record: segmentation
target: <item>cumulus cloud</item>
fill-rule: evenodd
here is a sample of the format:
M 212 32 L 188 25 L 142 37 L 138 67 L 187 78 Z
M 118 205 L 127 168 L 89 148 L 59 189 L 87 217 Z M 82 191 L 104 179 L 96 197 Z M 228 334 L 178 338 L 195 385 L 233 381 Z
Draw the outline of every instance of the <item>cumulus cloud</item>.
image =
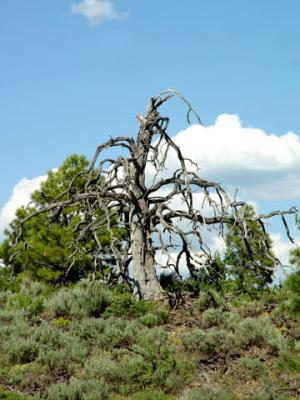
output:
M 243 127 L 237 115 L 221 114 L 214 124 L 206 127 L 194 125 L 176 134 L 173 139 L 180 148 L 184 155 L 198 163 L 204 178 L 211 179 L 229 186 L 239 188 L 243 197 L 257 200 L 300 199 L 300 137 L 292 131 L 280 136 L 266 133 L 262 130 L 250 127 Z M 171 170 L 177 169 L 176 158 L 174 153 L 169 157 L 168 166 Z
M 122 19 L 127 17 L 129 13 L 120 13 L 116 11 L 113 2 L 108 0 L 84 0 L 78 3 L 74 3 L 70 6 L 70 10 L 72 14 L 77 14 L 81 15 L 88 20 L 91 25 L 97 25 L 107 21 Z
M 33 191 L 39 188 L 40 184 L 48 177 L 46 175 L 42 176 L 36 177 L 32 179 L 22 178 L 15 186 L 11 197 L 4 206 L 0 212 L 0 235 L 2 235 L 4 230 L 6 229 L 10 222 L 14 219 L 16 210 L 23 205 L 27 205 L 30 201 L 30 196 Z
M 285 238 L 279 233 L 271 233 L 270 235 L 272 242 L 273 246 L 273 250 L 276 256 L 281 262 L 284 266 L 289 264 L 289 253 L 291 249 L 295 248 L 295 245 L 293 244 Z M 300 239 L 299 237 L 294 239 L 297 246 L 300 246 Z
M 278 283 L 284 281 L 288 274 L 292 272 L 293 270 L 289 263 L 289 253 L 291 249 L 295 248 L 295 246 L 300 246 L 300 237 L 295 238 L 295 244 L 294 245 L 289 241 L 283 237 L 280 233 L 271 233 L 270 236 L 272 240 L 273 244 L 273 250 L 276 256 L 280 261 L 283 264 L 277 268 L 275 275 L 275 282 Z

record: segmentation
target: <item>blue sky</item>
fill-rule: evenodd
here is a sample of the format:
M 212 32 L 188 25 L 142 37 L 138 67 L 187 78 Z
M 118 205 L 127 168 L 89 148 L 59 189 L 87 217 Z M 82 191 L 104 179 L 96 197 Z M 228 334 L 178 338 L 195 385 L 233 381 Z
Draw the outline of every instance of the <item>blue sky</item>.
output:
M 135 120 L 136 113 L 144 111 L 149 97 L 166 88 L 173 87 L 181 91 L 199 112 L 205 124 L 212 125 L 220 114 L 238 114 L 242 126 L 258 128 L 268 135 L 273 134 L 280 136 L 291 130 L 299 140 L 300 129 L 299 106 L 300 84 L 300 2 L 296 0 L 212 0 L 208 1 L 192 0 L 181 1 L 177 0 L 117 0 L 105 3 L 111 7 L 103 17 L 88 18 L 80 8 L 90 3 L 90 9 L 104 2 L 99 0 L 16 0 L 0 2 L 0 124 L 1 144 L 0 209 L 8 201 L 16 184 L 24 177 L 32 179 L 59 165 L 70 153 L 77 152 L 91 157 L 95 147 L 110 135 L 135 135 L 137 124 Z M 290 196 L 253 198 L 256 190 L 249 196 L 265 210 L 270 205 L 284 207 L 299 204 L 298 192 Z M 186 127 L 185 110 L 177 101 L 169 109 L 172 120 L 170 131 L 173 135 Z M 272 173 L 284 176 L 285 164 L 279 163 Z M 295 184 L 300 183 L 293 158 L 294 166 L 288 173 L 295 176 Z M 295 158 L 300 157 L 295 139 Z M 259 174 L 262 178 L 266 169 L 262 168 Z M 289 155 L 293 145 L 289 144 Z M 263 141 L 256 146 L 263 146 Z

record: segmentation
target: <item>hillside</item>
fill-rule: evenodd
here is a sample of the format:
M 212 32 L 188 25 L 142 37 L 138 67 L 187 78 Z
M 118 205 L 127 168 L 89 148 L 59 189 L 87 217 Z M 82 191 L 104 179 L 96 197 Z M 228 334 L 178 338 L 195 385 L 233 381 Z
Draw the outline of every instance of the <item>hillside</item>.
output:
M 0 293 L 0 399 L 99 400 L 198 400 L 243 400 L 281 400 L 296 399 L 300 397 L 300 323 L 288 313 L 289 292 L 283 288 L 263 291 L 258 299 L 252 300 L 245 296 L 234 296 L 229 293 L 221 295 L 210 288 L 201 292 L 199 297 L 185 292 L 174 309 L 160 303 L 135 301 L 122 286 L 111 291 L 98 283 L 85 280 L 73 287 L 55 290 L 40 283 L 23 282 L 18 293 L 7 291 Z

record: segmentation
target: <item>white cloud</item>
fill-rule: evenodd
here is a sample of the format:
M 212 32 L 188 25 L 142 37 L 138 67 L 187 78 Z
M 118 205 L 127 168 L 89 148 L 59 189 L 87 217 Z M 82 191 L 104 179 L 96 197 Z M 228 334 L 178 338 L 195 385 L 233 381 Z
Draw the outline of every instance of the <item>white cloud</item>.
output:
M 34 190 L 38 189 L 40 185 L 47 177 L 45 174 L 44 176 L 40 176 L 32 179 L 22 178 L 15 186 L 11 197 L 0 211 L 0 236 L 9 224 L 14 219 L 16 210 L 23 205 L 27 205 L 30 201 L 30 195 Z
M 282 264 L 282 268 L 280 265 L 277 269 L 275 273 L 275 277 L 274 282 L 277 283 L 283 282 L 286 278 L 288 274 L 290 274 L 293 270 L 289 263 L 289 253 L 291 249 L 296 248 L 291 242 L 286 239 L 284 239 L 280 233 L 271 233 L 270 236 L 272 240 L 273 244 L 273 250 L 276 256 Z M 296 237 L 295 242 L 296 246 L 300 246 L 300 237 Z
M 70 6 L 70 10 L 72 14 L 77 14 L 81 15 L 87 19 L 91 25 L 95 25 L 100 24 L 106 21 L 109 21 L 126 18 L 128 15 L 128 13 L 120 13 L 116 11 L 113 2 L 108 0 L 84 0 L 78 3 L 74 3 Z
M 283 238 L 281 234 L 279 233 L 271 233 L 270 235 L 273 245 L 273 250 L 276 256 L 281 262 L 284 265 L 289 265 L 289 253 L 291 249 L 295 248 L 295 245 L 291 243 L 288 239 Z M 300 239 L 299 237 L 294 239 L 297 246 L 300 246 Z
M 215 124 L 205 127 L 198 125 L 193 125 L 175 135 L 173 139 L 180 148 L 185 156 L 195 161 L 199 164 L 203 178 L 214 180 L 235 188 L 239 188 L 243 197 L 250 198 L 257 200 L 294 199 L 300 200 L 300 137 L 293 132 L 289 132 L 281 136 L 266 133 L 262 130 L 249 127 L 247 128 L 242 126 L 238 116 L 226 114 L 222 114 L 217 119 Z M 171 155 L 167 165 L 172 171 L 177 167 L 175 153 Z

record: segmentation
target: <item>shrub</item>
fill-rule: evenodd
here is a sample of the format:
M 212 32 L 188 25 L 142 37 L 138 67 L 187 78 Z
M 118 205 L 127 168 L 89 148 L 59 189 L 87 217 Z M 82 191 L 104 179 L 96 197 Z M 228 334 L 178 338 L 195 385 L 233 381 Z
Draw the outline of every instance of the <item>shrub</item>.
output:
M 27 315 L 31 317 L 35 316 L 41 313 L 44 309 L 44 304 L 45 298 L 49 295 L 52 290 L 46 285 L 39 282 L 32 282 L 26 278 L 22 282 L 20 286 L 19 292 L 12 294 L 11 292 L 7 298 L 6 305 L 7 309 L 10 310 L 23 311 Z
M 20 310 L 0 310 L 0 325 L 1 327 L 2 323 L 6 323 L 19 320 L 24 319 L 25 313 L 24 315 L 24 311 Z
M 239 398 L 238 397 L 219 386 L 217 385 L 212 386 L 204 385 L 201 387 L 193 388 L 187 391 L 184 395 L 179 398 L 179 400 L 236 400 Z
M 96 281 L 92 282 L 87 280 L 83 280 L 78 285 L 73 288 L 69 289 L 64 288 L 59 291 L 48 301 L 46 305 L 49 310 L 57 316 L 74 317 L 93 317 L 91 316 L 99 317 L 112 302 L 112 293 L 100 283 Z
M 126 373 L 125 369 L 120 367 L 117 363 L 112 360 L 110 353 L 106 352 L 99 352 L 95 354 L 85 363 L 84 367 L 83 376 L 87 379 L 98 379 L 103 378 L 107 382 L 111 384 L 119 383 L 125 379 Z
M 256 317 L 260 315 L 264 311 L 264 307 L 263 303 L 255 302 L 248 302 L 244 301 L 240 304 L 238 312 L 243 318 L 252 317 Z
M 21 293 L 17 293 L 9 297 L 7 307 L 12 310 L 20 310 L 24 311 L 30 315 L 35 315 L 39 314 L 43 311 L 44 305 L 44 300 L 42 296 L 33 297 L 32 295 L 26 295 Z
M 45 306 L 48 311 L 52 312 L 55 316 L 59 317 L 60 316 L 71 316 L 72 312 L 71 312 L 74 300 L 74 296 L 70 290 L 65 288 L 60 290 L 56 293 L 47 301 Z
M 81 340 L 89 342 L 92 344 L 96 344 L 98 340 L 99 336 L 103 334 L 107 321 L 103 319 L 89 318 L 84 318 L 79 321 L 73 321 L 70 325 L 70 332 Z
M 103 381 L 95 380 L 82 380 L 74 378 L 71 378 L 68 384 L 62 383 L 56 384 L 50 387 L 48 396 L 48 400 L 108 400 L 108 393 L 106 385 Z
M 1 385 L 0 388 L 0 399 L 3 400 L 31 400 L 32 398 L 31 396 L 27 396 L 16 394 L 18 393 L 11 392 L 7 392 L 2 390 Z
M 278 363 L 278 368 L 283 371 L 289 370 L 290 371 L 294 371 L 298 373 L 300 373 L 300 355 L 298 354 L 293 354 L 289 353 L 291 354 L 284 354 L 281 358 Z
M 139 329 L 138 325 L 134 322 L 129 322 L 125 320 L 119 319 L 115 319 L 111 318 L 106 321 L 104 332 L 103 331 L 103 336 L 99 339 L 99 344 L 103 346 L 104 348 L 108 349 L 116 347 L 124 347 L 132 345 L 136 341 L 136 337 L 139 333 Z
M 63 318 L 65 317 L 58 317 L 58 318 L 53 320 L 52 323 L 53 326 L 61 328 L 65 328 L 65 327 L 69 326 L 69 325 L 71 321 L 68 319 Z
M 51 338 L 48 344 L 44 343 L 44 346 L 40 341 L 39 352 L 37 360 L 42 364 L 47 366 L 49 370 L 53 375 L 57 375 L 66 373 L 71 374 L 83 365 L 85 358 L 87 354 L 87 350 L 83 343 L 79 341 L 76 337 L 69 335 L 59 335 L 56 341 Z
M 238 365 L 240 369 L 241 367 L 243 377 L 247 380 L 256 379 L 264 375 L 265 371 L 264 367 L 261 361 L 257 358 L 245 357 L 243 357 L 239 360 Z
M 73 357 L 69 355 L 66 349 L 53 350 L 51 349 L 47 350 L 45 349 L 42 351 L 40 351 L 37 361 L 41 364 L 47 367 L 48 373 L 49 373 L 56 377 L 61 376 L 69 376 L 77 370 L 79 365 L 81 365 L 81 360 L 75 360 L 78 362 L 74 362 Z
M 140 317 L 140 322 L 141 321 L 143 325 L 145 325 L 149 327 L 153 327 L 153 326 L 161 324 L 167 322 L 169 313 L 168 312 L 167 310 L 163 309 L 158 309 L 151 313 L 148 313 Z
M 203 320 L 203 326 L 209 328 L 215 326 L 219 326 L 225 323 L 228 313 L 225 313 L 221 308 L 215 309 L 212 308 L 205 310 L 202 316 Z
M 216 329 L 214 328 L 209 331 L 204 331 L 200 329 L 195 330 L 191 332 L 186 333 L 182 335 L 183 344 L 187 350 L 200 352 L 206 355 L 215 355 L 226 356 L 231 354 L 236 351 L 236 340 L 234 334 L 223 329 Z
M 294 398 L 283 396 L 278 395 L 278 393 L 271 388 L 267 388 L 269 389 L 262 389 L 258 390 L 249 397 L 249 400 L 272 400 L 276 399 L 281 400 L 293 400 Z
M 143 315 L 148 312 L 151 306 L 148 302 L 135 300 L 130 292 L 122 292 L 120 293 L 116 292 L 113 297 L 110 305 L 101 316 L 106 317 L 112 316 L 119 317 L 123 317 L 127 316 L 134 317 L 139 317 Z
M 219 307 L 223 304 L 223 300 L 220 294 L 215 290 L 211 288 L 210 288 L 200 292 L 199 298 L 195 301 L 195 307 L 200 311 L 204 311 L 210 308 L 217 308 Z
M 43 321 L 40 325 L 35 328 L 33 335 L 33 337 L 38 344 L 40 348 L 48 348 L 46 349 L 55 348 L 60 348 L 63 341 L 64 340 L 62 332 L 51 324 L 45 321 Z
M 123 345 L 128 345 L 135 341 L 136 336 L 139 329 L 138 324 L 134 321 L 130 322 L 122 319 L 118 319 L 110 318 L 106 320 L 102 319 L 88 319 L 86 318 L 80 321 L 74 321 L 71 325 L 70 330 L 72 334 L 78 337 L 78 338 L 87 342 L 89 346 L 99 346 L 104 349 L 109 349 Z
M 9 383 L 13 387 L 18 387 L 19 390 L 23 390 L 27 391 L 29 389 L 36 387 L 36 383 L 39 387 L 43 378 L 41 380 L 41 375 L 44 376 L 47 374 L 47 369 L 43 366 L 35 362 L 24 364 L 21 365 L 17 364 L 10 368 L 6 377 L 5 382 Z
M 21 294 L 34 297 L 40 296 L 47 297 L 53 290 L 51 287 L 41 282 L 33 281 L 29 280 L 28 278 L 24 278 L 20 287 L 20 294 Z
M 134 362 L 128 359 L 128 365 L 126 365 L 126 369 L 129 373 L 131 377 L 145 385 L 153 384 L 159 388 L 166 389 L 170 391 L 176 391 L 178 387 L 183 385 L 183 381 L 188 382 L 193 369 L 193 365 L 182 352 L 180 348 L 173 345 L 169 342 L 167 333 L 161 329 L 157 328 L 150 329 L 145 329 L 139 332 L 136 339 L 136 344 L 133 345 L 134 352 L 140 356 L 135 358 Z
M 159 390 L 148 389 L 148 390 L 141 391 L 139 392 L 134 394 L 131 398 L 131 400 L 171 400 L 175 399 L 173 396 L 167 395 L 163 392 Z
M 140 316 L 140 320 L 144 326 L 152 327 L 159 324 L 159 319 L 157 315 L 152 313 L 148 313 L 141 317 Z
M 237 326 L 236 332 L 235 334 L 238 344 L 244 348 L 246 348 L 252 345 L 255 345 L 259 347 L 267 346 L 271 351 L 276 352 L 283 350 L 286 345 L 286 341 L 284 339 L 281 335 L 272 324 L 269 318 L 262 316 L 256 319 L 252 318 L 248 318 L 240 322 Z
M 21 337 L 12 336 L 6 344 L 6 350 L 8 358 L 12 363 L 17 364 L 23 364 L 28 363 L 36 359 L 38 352 L 38 348 L 37 344 L 34 339 L 30 338 L 26 339 Z
M 222 324 L 222 327 L 234 333 L 237 327 L 237 326 L 241 320 L 241 318 L 239 314 L 231 312 L 227 312 L 226 315 L 226 317 Z
M 19 317 L 14 318 L 7 324 L 0 324 L 0 351 L 2 351 L 9 356 L 18 344 L 16 343 L 20 340 L 26 340 L 31 338 L 33 331 L 29 324 L 22 316 L 17 316 Z
M 0 294 L 0 308 L 5 308 L 5 307 L 7 300 L 12 293 L 12 292 L 8 290 L 6 291 L 1 291 Z

